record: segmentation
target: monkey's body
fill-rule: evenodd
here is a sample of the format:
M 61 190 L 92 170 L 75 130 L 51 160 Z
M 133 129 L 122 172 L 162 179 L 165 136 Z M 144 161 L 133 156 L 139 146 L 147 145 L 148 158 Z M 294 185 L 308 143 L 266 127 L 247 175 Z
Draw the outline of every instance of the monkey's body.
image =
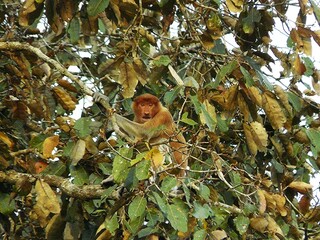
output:
M 182 134 L 178 132 L 172 116 L 168 109 L 164 107 L 156 96 L 149 94 L 144 94 L 134 99 L 132 106 L 135 117 L 133 121 L 116 114 L 115 115 L 118 126 L 129 135 L 135 137 L 135 141 L 146 140 L 151 144 L 155 144 L 160 142 L 165 139 L 168 139 L 173 153 L 175 163 L 179 165 L 179 171 L 177 176 L 181 177 L 185 176 L 185 169 L 188 167 L 186 151 L 187 153 L 186 141 Z

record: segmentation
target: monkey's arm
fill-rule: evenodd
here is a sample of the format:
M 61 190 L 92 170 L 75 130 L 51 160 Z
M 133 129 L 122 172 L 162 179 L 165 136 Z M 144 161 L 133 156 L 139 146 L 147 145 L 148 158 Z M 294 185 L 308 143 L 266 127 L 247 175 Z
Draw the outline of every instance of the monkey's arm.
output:
M 115 113 L 114 115 L 116 122 L 116 123 L 119 127 L 122 130 L 127 134 L 130 136 L 136 137 L 134 138 L 137 140 L 146 139 L 148 138 L 148 134 L 146 134 L 147 130 L 145 129 L 143 124 L 140 124 L 132 121 L 120 115 Z

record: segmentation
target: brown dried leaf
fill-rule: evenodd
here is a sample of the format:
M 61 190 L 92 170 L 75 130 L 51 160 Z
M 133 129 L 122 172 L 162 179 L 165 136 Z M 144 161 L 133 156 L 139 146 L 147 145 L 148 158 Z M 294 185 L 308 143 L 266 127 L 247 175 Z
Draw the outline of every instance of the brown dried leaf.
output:
M 315 80 L 313 77 L 312 81 L 312 85 L 317 95 L 320 96 L 320 81 L 317 80 L 319 79 Z
M 287 111 L 290 117 L 291 115 L 292 117 L 292 108 L 288 100 L 288 96 L 287 95 L 281 87 L 277 85 L 275 85 L 274 88 L 274 90 L 276 94 L 281 101 L 281 102 Z
M 138 83 L 138 78 L 137 80 L 135 69 L 134 71 L 133 65 L 132 63 L 122 62 L 120 65 L 120 75 L 118 81 L 122 86 L 123 90 L 122 89 L 122 94 L 124 98 L 129 98 L 133 97 L 135 90 L 136 87 Z
M 213 240 L 220 240 L 227 239 L 228 237 L 227 233 L 223 230 L 216 230 L 212 231 Z
M 78 92 L 75 86 L 67 80 L 63 79 L 58 79 L 57 82 L 60 86 L 67 90 L 71 92 L 77 93 Z
M 306 194 L 312 190 L 312 186 L 311 184 L 299 181 L 294 181 L 290 183 L 287 187 L 291 188 L 296 191 L 303 194 Z
M 68 22 L 74 17 L 75 9 L 76 5 L 73 0 L 64 0 L 60 2 L 62 4 L 59 6 L 60 14 L 61 18 L 65 21 Z
M 245 122 L 249 122 L 251 119 L 250 111 L 248 106 L 246 102 L 244 97 L 243 97 L 242 93 L 239 93 L 238 95 L 237 102 L 238 100 L 238 105 L 240 110 L 243 115 L 244 120 Z
M 74 102 L 72 97 L 70 96 L 68 92 L 61 87 L 59 86 L 57 86 L 53 88 L 54 93 L 57 100 L 65 110 L 69 111 L 73 111 L 76 107 L 76 103 Z
M 273 95 L 268 92 L 264 92 L 262 98 L 262 107 L 265 111 L 271 124 L 273 128 L 273 129 L 277 130 L 283 127 L 285 122 L 287 121 L 287 119 L 280 105 L 277 100 Z
M 136 57 L 134 57 L 133 64 L 134 69 L 137 75 L 137 77 L 140 83 L 144 86 L 147 82 L 147 75 L 148 71 L 146 67 L 140 58 Z
M 43 143 L 43 156 L 47 159 L 51 157 L 52 157 L 52 152 L 55 147 L 59 144 L 59 136 L 55 135 L 46 138 Z
M 306 222 L 310 222 L 312 223 L 319 222 L 320 220 L 320 207 L 316 207 L 312 209 L 304 216 L 306 221 Z
M 265 213 L 267 205 L 266 199 L 264 193 L 265 192 L 260 189 L 258 189 L 257 192 L 259 203 L 259 213 L 261 214 Z

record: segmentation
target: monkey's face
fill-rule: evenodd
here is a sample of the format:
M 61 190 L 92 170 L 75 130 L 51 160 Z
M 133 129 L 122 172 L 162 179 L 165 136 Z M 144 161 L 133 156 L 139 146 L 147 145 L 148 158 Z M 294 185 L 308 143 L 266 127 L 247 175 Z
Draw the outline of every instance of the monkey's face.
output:
M 155 116 L 157 112 L 156 111 L 156 105 L 154 103 L 150 102 L 141 102 L 138 104 L 138 108 L 139 110 L 140 116 L 139 116 L 142 123 L 143 123 L 151 119 Z

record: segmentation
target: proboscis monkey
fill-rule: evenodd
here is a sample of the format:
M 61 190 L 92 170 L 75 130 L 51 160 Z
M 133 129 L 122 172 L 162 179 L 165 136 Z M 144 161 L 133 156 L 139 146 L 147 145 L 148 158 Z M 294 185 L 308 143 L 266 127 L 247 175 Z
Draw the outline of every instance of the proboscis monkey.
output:
M 116 124 L 126 133 L 131 136 L 135 137 L 136 140 L 144 140 L 149 141 L 149 144 L 158 143 L 166 139 L 168 140 L 173 153 L 174 161 L 178 166 L 179 170 L 177 176 L 181 177 L 185 176 L 185 171 L 188 165 L 187 158 L 187 148 L 185 139 L 180 131 L 178 132 L 172 116 L 168 109 L 164 107 L 156 96 L 149 94 L 144 94 L 135 98 L 133 102 L 132 107 L 134 114 L 134 120 L 132 121 L 115 113 Z

